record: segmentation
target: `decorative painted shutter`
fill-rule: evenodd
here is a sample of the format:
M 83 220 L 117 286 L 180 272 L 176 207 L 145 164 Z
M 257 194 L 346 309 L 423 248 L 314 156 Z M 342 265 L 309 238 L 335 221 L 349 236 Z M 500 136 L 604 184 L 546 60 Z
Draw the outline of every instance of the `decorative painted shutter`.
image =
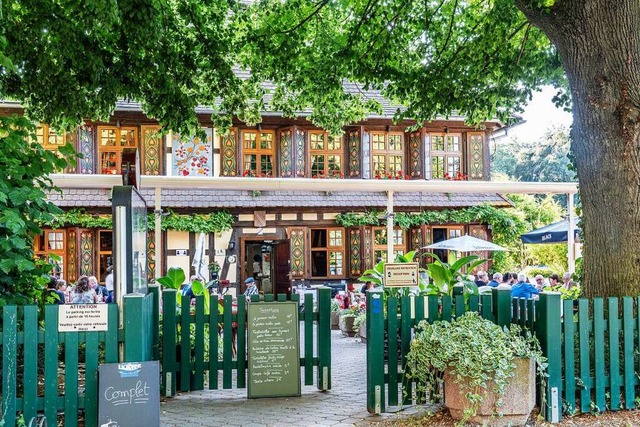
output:
M 362 253 L 361 249 L 362 243 L 362 230 L 359 228 L 348 228 L 349 238 L 349 262 L 350 272 L 349 270 L 350 277 L 356 279 L 361 276 L 363 271 L 362 266 Z
M 293 128 L 284 128 L 279 131 L 279 163 L 280 177 L 287 178 L 293 176 L 293 161 L 294 157 L 293 136 Z
M 226 134 L 220 136 L 221 164 L 221 172 L 220 176 L 238 176 L 238 171 L 237 161 L 238 155 L 237 129 L 232 127 Z
M 469 180 L 482 180 L 486 179 L 484 153 L 484 142 L 485 140 L 483 132 L 467 132 L 467 140 L 468 150 L 467 148 L 468 174 Z
M 92 127 L 87 125 L 79 126 L 77 133 L 77 147 L 79 153 L 83 154 L 83 158 L 80 161 L 80 174 L 94 174 L 94 159 L 95 155 L 94 140 L 94 132 Z
M 78 273 L 77 250 L 78 250 L 77 243 L 77 228 L 69 228 L 67 234 L 67 262 L 64 268 L 66 272 L 66 278 L 67 282 L 75 282 L 78 276 L 77 271 Z
M 423 178 L 423 135 L 422 130 L 408 134 L 409 170 L 409 176 L 414 179 L 418 179 Z
M 361 175 L 361 141 L 362 135 L 361 128 L 347 128 L 346 135 L 348 154 L 348 170 L 347 176 L 354 178 L 359 178 Z
M 81 256 L 80 263 L 80 274 L 90 276 L 95 273 L 94 268 L 93 258 L 94 250 L 94 231 L 91 229 L 81 229 L 80 234 L 80 252 Z
M 361 227 L 362 233 L 362 258 L 363 270 L 372 269 L 374 265 L 372 257 L 372 227 Z
M 141 153 L 142 175 L 162 175 L 162 149 L 163 139 L 160 133 L 160 126 L 156 125 L 143 125 L 141 128 L 141 138 L 142 142 L 141 147 Z
M 294 127 L 294 132 L 295 160 L 295 177 L 306 177 L 306 160 L 306 149 L 305 151 L 306 144 L 306 140 L 304 130 L 298 127 Z
M 155 260 L 156 249 L 155 244 L 155 230 L 148 230 L 147 237 L 147 272 L 148 280 L 150 281 L 155 279 L 155 271 L 156 267 Z
M 306 277 L 305 258 L 305 234 L 306 228 L 302 227 L 298 228 L 289 228 L 288 231 L 290 240 L 291 262 L 291 277 L 297 279 L 302 279 Z

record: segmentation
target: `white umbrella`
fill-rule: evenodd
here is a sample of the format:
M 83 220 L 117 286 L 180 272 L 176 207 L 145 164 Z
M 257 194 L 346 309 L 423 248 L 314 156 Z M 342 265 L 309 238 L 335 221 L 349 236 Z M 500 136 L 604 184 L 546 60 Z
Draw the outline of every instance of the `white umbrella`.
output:
M 450 250 L 460 252 L 489 251 L 507 251 L 508 249 L 488 241 L 467 235 L 459 237 L 446 240 L 423 247 L 422 249 L 433 249 Z
M 195 269 L 195 274 L 201 278 L 204 284 L 208 281 L 208 270 L 207 265 L 205 261 L 205 234 L 200 232 L 196 246 L 196 248 L 192 263 L 192 265 Z

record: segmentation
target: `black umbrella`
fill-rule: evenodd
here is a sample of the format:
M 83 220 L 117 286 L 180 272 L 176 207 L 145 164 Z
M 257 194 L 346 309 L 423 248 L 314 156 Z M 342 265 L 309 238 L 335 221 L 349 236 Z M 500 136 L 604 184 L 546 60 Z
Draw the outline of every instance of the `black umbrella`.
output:
M 524 244 L 547 244 L 568 242 L 569 219 L 565 219 L 563 220 L 529 232 L 521 235 L 520 238 Z M 577 242 L 579 228 L 576 222 L 574 225 L 574 238 Z

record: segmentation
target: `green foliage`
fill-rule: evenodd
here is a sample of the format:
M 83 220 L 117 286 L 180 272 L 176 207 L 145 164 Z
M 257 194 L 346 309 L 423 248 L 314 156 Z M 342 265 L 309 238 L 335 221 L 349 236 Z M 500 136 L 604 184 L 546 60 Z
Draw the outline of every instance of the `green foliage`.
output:
M 331 300 L 330 311 L 333 312 L 338 312 L 341 310 L 340 305 L 335 299 L 333 299 Z
M 375 265 L 373 269 L 369 269 L 364 271 L 361 277 L 358 278 L 359 281 L 370 282 L 374 283 L 377 286 L 383 286 L 385 298 L 390 296 L 394 297 L 398 297 L 409 294 L 410 289 L 406 287 L 396 288 L 398 287 L 384 287 L 384 269 L 385 261 L 380 261 Z M 415 262 L 416 255 L 416 251 L 411 251 L 404 254 L 397 254 L 394 263 L 406 263 Z M 421 277 L 418 277 L 418 287 L 421 293 L 428 289 L 428 282 Z
M 37 300 L 43 301 L 40 297 L 47 281 L 46 275 L 51 271 L 51 266 L 46 262 L 34 262 L 33 236 L 41 233 L 40 224 L 50 221 L 62 211 L 47 199 L 46 192 L 56 191 L 47 175 L 64 169 L 67 165 L 67 159 L 45 150 L 35 139 L 35 126 L 25 118 L 14 116 L 12 117 L 0 117 L 0 144 L 2 151 L 0 158 L 0 305 L 32 303 Z M 60 152 L 66 157 L 73 153 L 71 146 L 65 146 Z
M 452 254 L 450 262 L 443 262 L 437 255 L 430 253 L 426 253 L 422 256 L 428 256 L 433 258 L 433 262 L 427 264 L 426 274 L 433 280 L 426 288 L 427 295 L 453 295 L 454 287 L 458 284 L 462 284 L 463 288 L 463 293 L 465 296 L 477 294 L 479 289 L 476 284 L 466 279 L 465 271 L 471 271 L 478 266 L 486 262 L 486 260 L 473 255 L 457 259 Z
M 178 214 L 170 210 L 169 215 L 163 218 L 161 224 L 162 230 L 173 230 L 197 233 L 219 233 L 231 229 L 235 220 L 234 216 L 225 211 L 219 211 L 208 214 Z M 89 214 L 83 209 L 74 209 L 58 214 L 50 221 L 43 225 L 55 228 L 61 228 L 67 226 L 79 226 L 89 228 L 104 228 L 108 229 L 112 228 L 112 217 L 109 215 L 99 215 Z M 149 225 L 154 223 L 154 215 L 149 213 L 148 220 Z
M 170 267 L 167 272 L 166 275 L 156 279 L 156 282 L 160 283 L 164 287 L 177 290 L 176 299 L 177 306 L 181 308 L 182 295 L 180 291 L 182 284 L 186 281 L 186 276 L 182 268 Z
M 356 334 L 360 333 L 361 328 L 366 328 L 366 321 L 367 317 L 366 316 L 366 312 L 361 312 L 361 313 L 357 315 L 356 319 L 354 321 L 353 328 Z
M 546 286 L 543 291 L 548 291 L 559 292 L 561 295 L 561 299 L 577 300 L 580 296 L 582 292 L 580 285 L 574 284 L 570 289 L 566 289 L 562 284 L 558 284 L 554 286 Z
M 355 213 L 351 212 L 337 215 L 335 220 L 337 224 L 343 227 L 353 227 L 366 226 L 368 225 L 373 226 L 377 226 L 380 222 L 378 218 L 380 212 L 370 210 L 362 214 Z
M 537 362 L 539 372 L 543 372 L 546 367 L 546 359 L 543 358 L 538 341 L 528 331 L 523 332 L 517 324 L 504 329 L 471 311 L 451 322 L 439 321 L 430 324 L 422 320 L 418 326 L 419 331 L 411 342 L 410 351 L 407 356 L 407 378 L 417 381 L 417 391 L 430 393 L 431 399 L 439 399 L 443 372 L 448 368 L 468 400 L 469 404 L 460 423 L 462 426 L 468 418 L 474 415 L 484 399 L 482 389 L 487 389 L 489 381 L 493 382 L 498 399 L 496 406 L 498 413 L 507 383 L 514 374 L 515 365 L 514 360 L 521 357 L 532 358 Z

